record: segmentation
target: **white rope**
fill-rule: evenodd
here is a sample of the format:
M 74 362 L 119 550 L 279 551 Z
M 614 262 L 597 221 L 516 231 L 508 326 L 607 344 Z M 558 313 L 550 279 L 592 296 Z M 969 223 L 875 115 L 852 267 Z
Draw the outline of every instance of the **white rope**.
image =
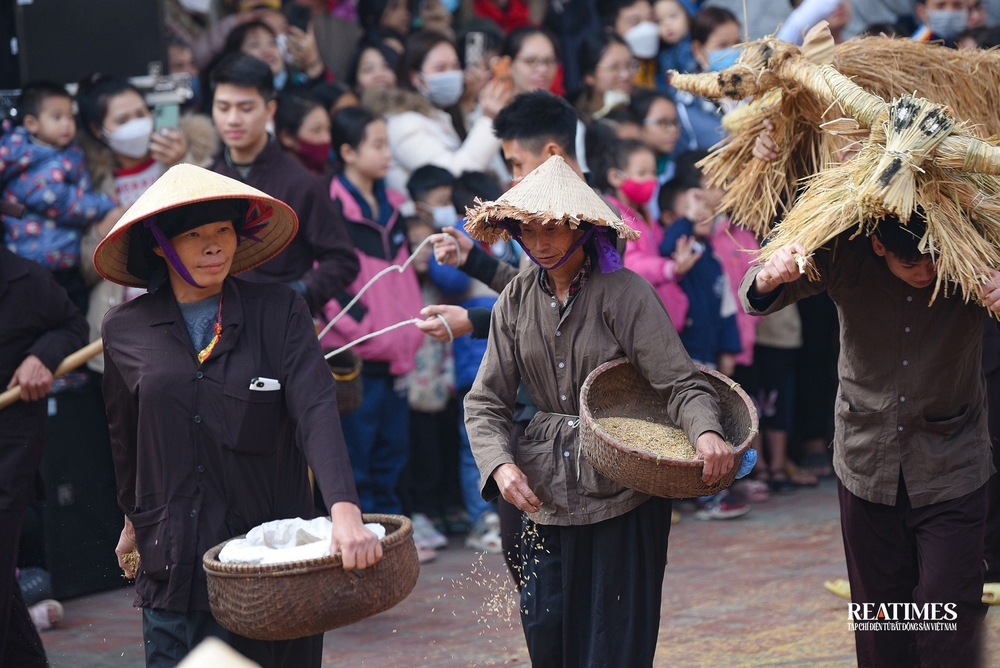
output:
M 449 336 L 449 342 L 453 342 L 455 339 L 454 333 L 446 319 L 442 314 L 434 314 L 438 317 L 445 328 Z
M 392 265 L 382 270 L 370 279 L 347 305 L 326 326 L 319 334 L 317 338 L 322 339 L 329 331 L 360 299 L 363 294 L 381 277 L 394 270 L 401 274 L 405 271 L 424 247 L 434 239 L 435 235 L 430 235 L 422 241 L 402 265 Z M 368 335 L 355 342 L 356 343 L 370 338 L 374 335 Z M 399 325 L 406 324 L 412 321 L 406 321 L 406 323 L 399 323 Z
M 343 346 L 324 355 L 325 359 L 328 359 L 351 348 L 356 345 L 373 338 L 398 328 L 408 325 L 420 323 L 424 321 L 418 318 L 414 318 L 397 323 L 361 337 Z

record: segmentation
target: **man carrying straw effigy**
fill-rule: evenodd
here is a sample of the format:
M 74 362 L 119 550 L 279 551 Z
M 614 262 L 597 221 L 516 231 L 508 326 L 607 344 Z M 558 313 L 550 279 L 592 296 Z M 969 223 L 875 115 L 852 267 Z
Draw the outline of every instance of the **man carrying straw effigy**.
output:
M 732 448 L 723 441 L 716 394 L 688 357 L 653 287 L 623 266 L 615 247 L 617 234 L 630 239 L 637 236 L 561 158 L 555 155 L 495 202 L 485 202 L 470 212 L 467 229 L 472 237 L 490 244 L 499 238 L 515 238 L 540 268 L 519 274 L 501 295 L 493 313 L 487 352 L 473 388 L 466 397 L 466 424 L 482 480 L 483 498 L 502 497 L 526 513 L 522 551 L 521 619 L 532 663 L 537 666 L 651 666 L 655 650 L 671 511 L 671 500 L 651 497 L 616 484 L 598 473 L 580 453 L 578 433 L 581 383 L 593 369 L 610 360 L 625 356 L 662 396 L 669 420 L 682 427 L 704 463 L 704 481 L 714 483 L 733 467 Z M 522 381 L 540 410 L 518 443 L 515 463 L 508 441 L 518 383 Z
M 872 131 L 856 158 L 818 174 L 776 229 L 762 255 L 767 261 L 746 274 L 740 295 L 748 314 L 768 314 L 825 290 L 837 305 L 842 326 L 834 453 L 852 603 L 859 666 L 976 666 L 980 660 L 985 522 L 987 513 L 987 482 L 995 470 L 991 456 L 981 352 L 984 307 L 1000 312 L 1000 272 L 996 271 L 995 212 L 998 183 L 995 177 L 973 173 L 970 164 L 987 170 L 992 148 L 968 137 L 942 107 L 910 95 L 884 104 L 829 68 L 822 72 L 841 104 Z M 969 159 L 947 162 L 945 144 L 969 148 Z M 888 630 L 867 626 L 863 622 L 901 622 L 904 628 Z M 954 628 L 935 628 L 934 622 L 954 623 Z

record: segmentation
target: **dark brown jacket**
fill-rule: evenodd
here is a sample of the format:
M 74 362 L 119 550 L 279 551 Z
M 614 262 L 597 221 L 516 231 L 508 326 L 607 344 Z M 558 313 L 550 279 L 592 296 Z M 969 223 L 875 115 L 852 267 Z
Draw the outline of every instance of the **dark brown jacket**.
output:
M 182 612 L 209 609 L 202 556 L 210 547 L 272 519 L 315 516 L 306 465 L 311 466 L 327 507 L 341 501 L 358 502 L 338 415 L 332 375 L 321 355 L 312 320 L 303 301 L 286 285 L 256 284 L 229 277 L 224 285 L 222 338 L 204 364 L 199 364 L 188 330 L 169 285 L 108 311 L 102 330 L 105 343 L 104 385 L 116 472 L 119 504 L 134 524 L 141 565 L 135 586 L 140 606 Z M 251 380 L 258 377 L 280 381 L 277 391 L 251 391 Z
M 836 251 L 820 250 L 813 257 L 822 278 L 814 283 L 802 278 L 762 298 L 752 298 L 749 293 L 760 267 L 749 270 L 739 289 L 744 308 L 753 315 L 774 312 L 806 297 L 826 290 L 839 309 L 841 350 L 838 365 L 839 385 L 835 419 L 834 466 L 840 481 L 855 495 L 875 503 L 895 505 L 901 470 L 911 506 L 918 507 L 962 497 L 984 485 L 994 471 L 988 432 L 985 385 L 981 356 L 984 308 L 953 294 L 947 298 L 942 294 L 929 306 L 933 288 L 915 289 L 891 273 L 884 259 L 876 255 L 867 236 L 851 241 L 842 236 Z
M 21 363 L 30 355 L 36 355 L 50 371 L 54 371 L 65 357 L 87 343 L 88 330 L 86 320 L 55 280 L 50 272 L 38 264 L 17 256 L 0 244 L 0 389 L 4 389 Z M 43 449 L 47 401 L 41 400 L 33 402 L 18 402 L 0 411 L 0 510 L 11 510 L 18 506 L 22 507 L 33 500 L 36 476 Z
M 291 243 L 277 256 L 263 265 L 241 275 L 246 281 L 291 283 L 302 280 L 309 292 L 310 309 L 317 311 L 351 284 L 358 274 L 359 264 L 343 219 L 334 206 L 325 182 L 285 153 L 278 141 L 272 139 L 258 156 L 244 178 L 226 159 L 227 151 L 210 167 L 213 171 L 244 182 L 288 204 L 299 218 L 299 229 Z

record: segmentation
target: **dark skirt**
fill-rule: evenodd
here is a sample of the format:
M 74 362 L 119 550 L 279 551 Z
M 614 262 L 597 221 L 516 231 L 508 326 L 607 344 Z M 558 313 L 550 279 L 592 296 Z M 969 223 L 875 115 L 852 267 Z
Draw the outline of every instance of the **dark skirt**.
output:
M 590 525 L 574 526 L 554 526 L 537 524 L 526 518 L 521 546 L 522 562 L 521 618 L 532 665 L 541 667 L 576 666 L 596 667 L 619 666 L 633 668 L 652 665 L 659 626 L 661 597 L 671 516 L 671 500 L 652 497 L 640 506 L 621 516 Z

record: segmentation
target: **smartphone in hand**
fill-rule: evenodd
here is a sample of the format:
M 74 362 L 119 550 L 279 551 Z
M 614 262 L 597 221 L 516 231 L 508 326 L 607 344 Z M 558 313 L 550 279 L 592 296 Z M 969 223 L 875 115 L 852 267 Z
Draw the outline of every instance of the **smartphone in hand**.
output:
M 178 104 L 160 104 L 155 106 L 153 111 L 155 131 L 159 133 L 164 129 L 177 129 L 179 122 L 180 109 Z

